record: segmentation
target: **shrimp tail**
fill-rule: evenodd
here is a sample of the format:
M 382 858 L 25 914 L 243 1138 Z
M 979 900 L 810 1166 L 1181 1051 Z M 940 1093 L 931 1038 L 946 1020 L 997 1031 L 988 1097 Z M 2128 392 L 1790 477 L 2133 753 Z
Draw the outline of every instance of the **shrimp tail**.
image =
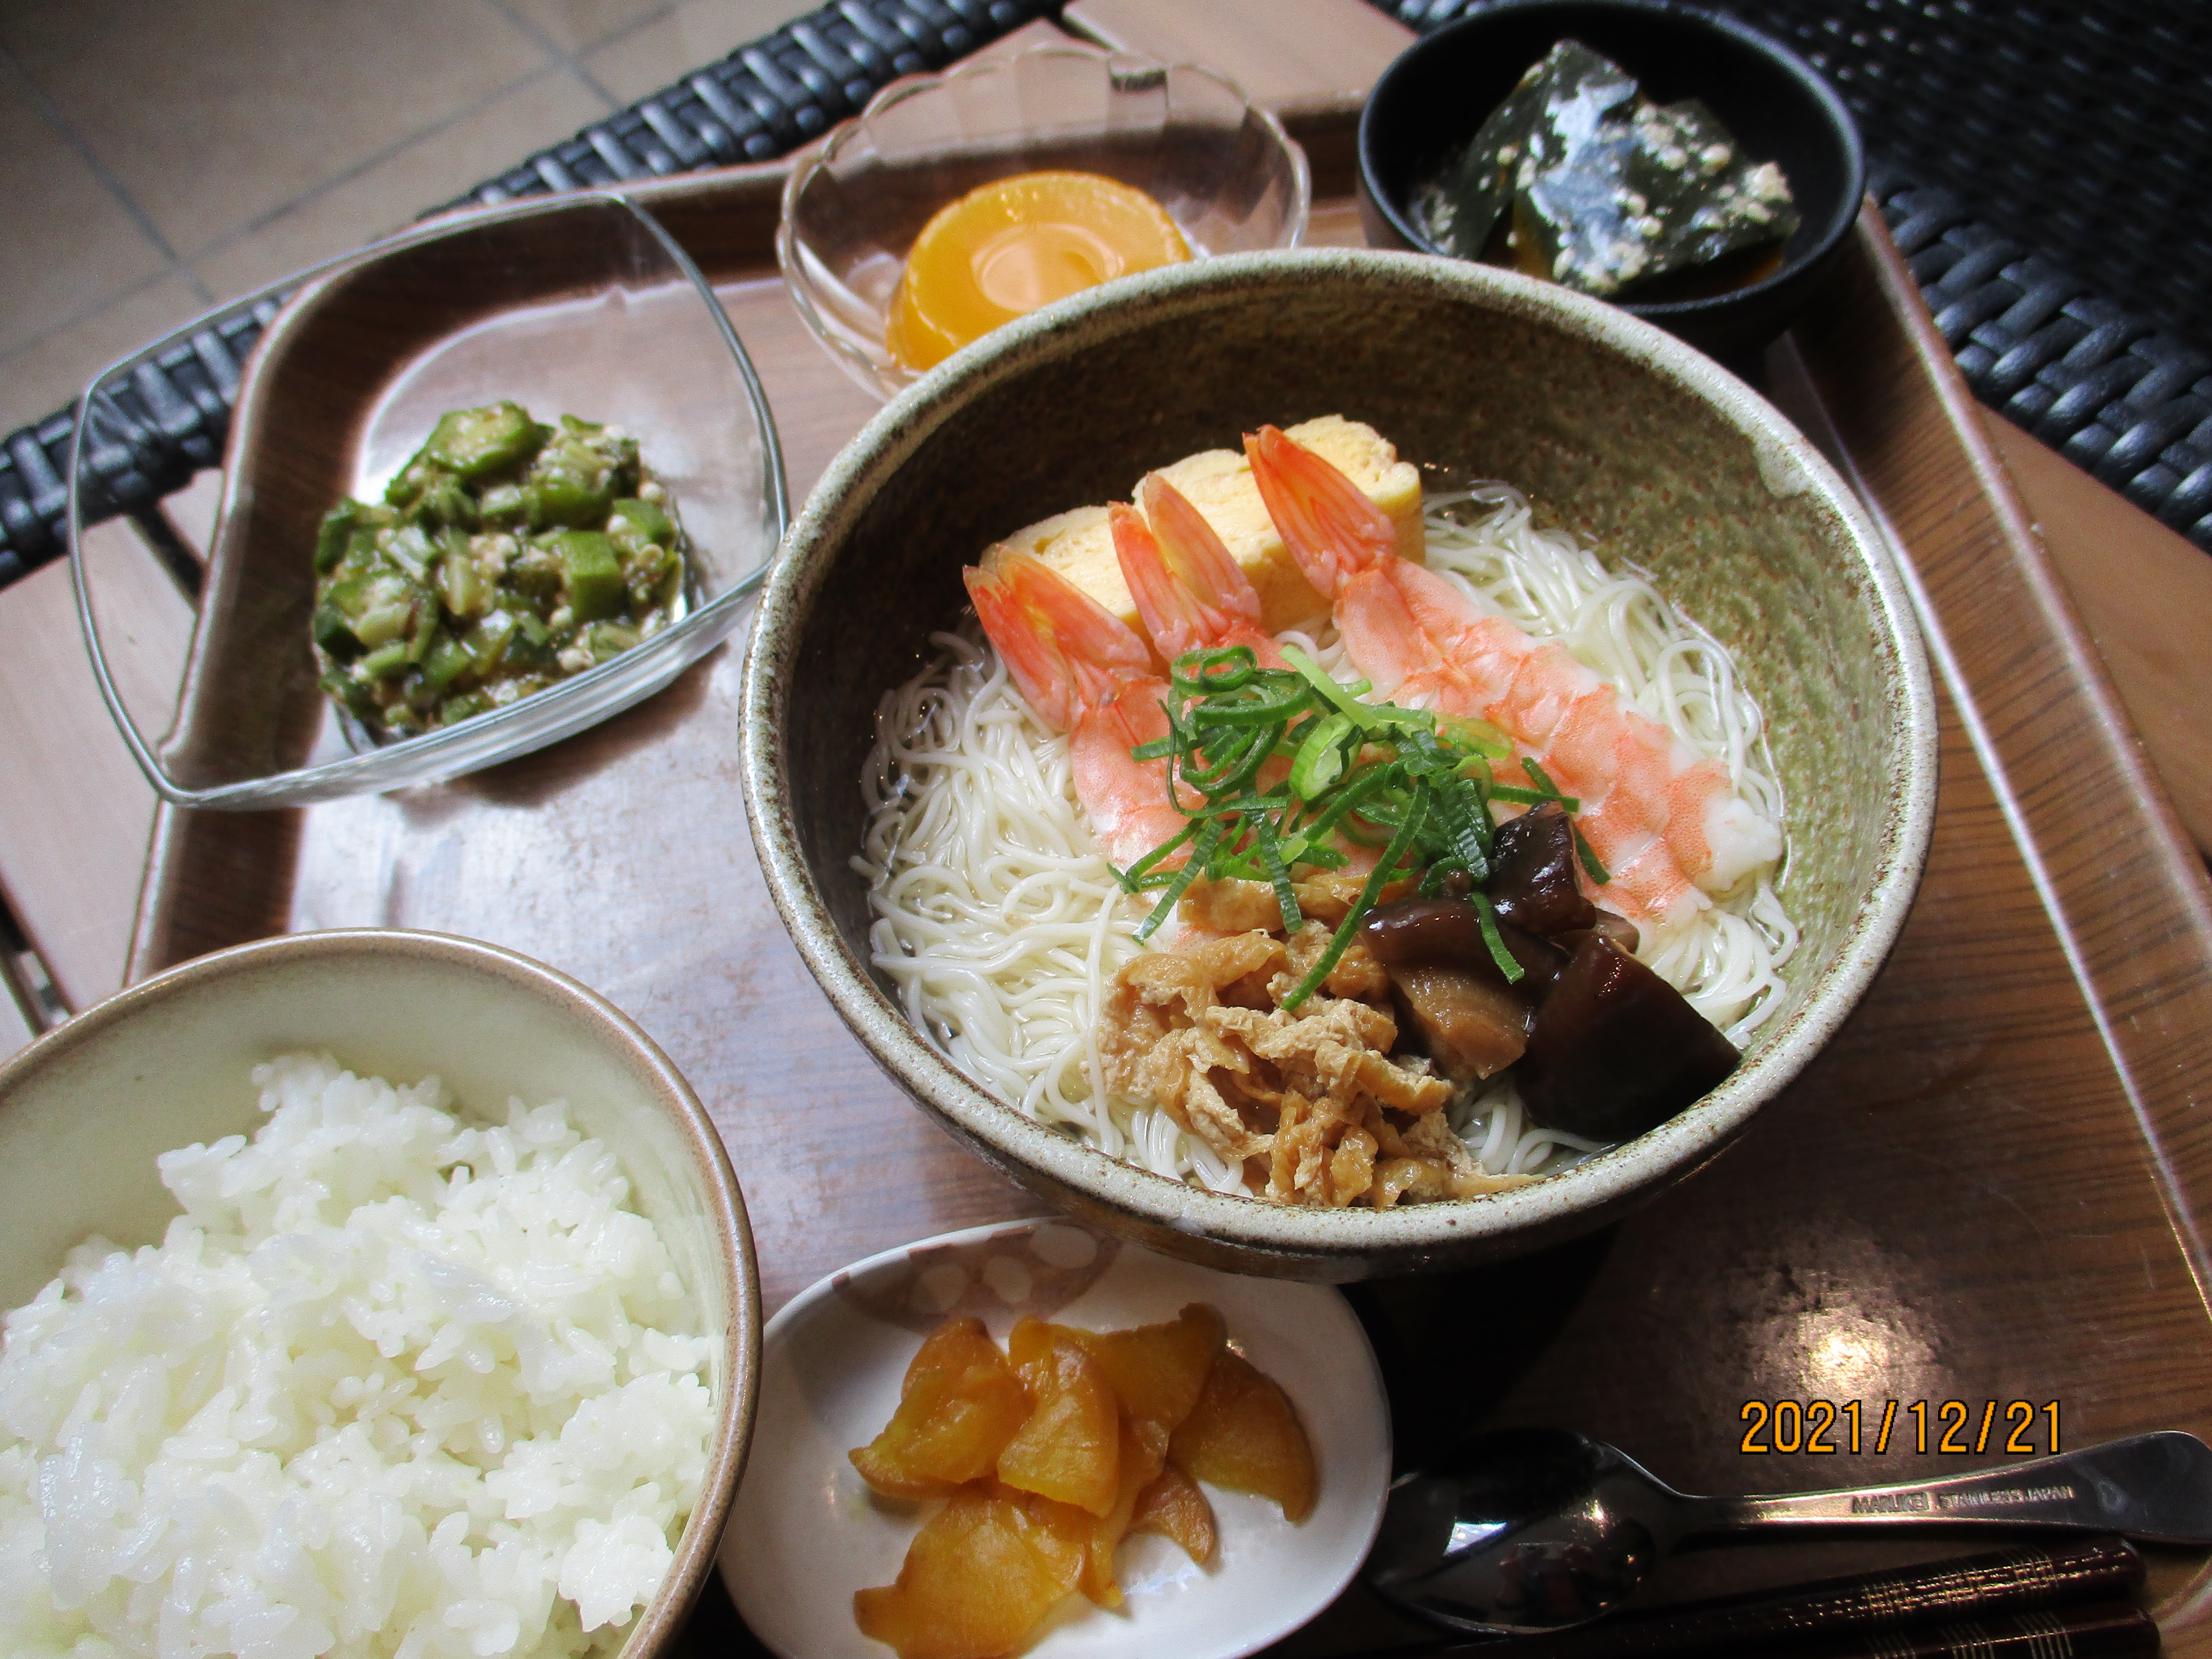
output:
M 1126 683 L 1156 672 L 1152 651 L 1141 636 L 1079 588 L 1032 556 L 1000 544 L 988 550 L 981 567 L 966 568 L 962 575 L 985 632 L 1000 653 L 1016 684 L 1046 722 L 1062 732 L 1071 731 L 1085 712 L 1110 702 Z
M 1257 433 L 1244 435 L 1244 449 L 1261 500 L 1284 544 L 1310 583 L 1324 598 L 1335 599 L 1343 583 L 1359 573 L 1389 564 L 1396 556 L 1397 534 L 1389 518 L 1337 468 L 1271 425 L 1263 425 Z
M 1192 650 L 1231 644 L 1249 647 L 1266 667 L 1283 665 L 1272 640 L 1258 628 L 1262 609 L 1257 591 L 1208 522 L 1172 484 L 1156 473 L 1144 478 L 1137 493 L 1143 512 L 1116 503 L 1109 511 L 1118 562 L 1147 632 L 1163 657 L 1170 661 Z

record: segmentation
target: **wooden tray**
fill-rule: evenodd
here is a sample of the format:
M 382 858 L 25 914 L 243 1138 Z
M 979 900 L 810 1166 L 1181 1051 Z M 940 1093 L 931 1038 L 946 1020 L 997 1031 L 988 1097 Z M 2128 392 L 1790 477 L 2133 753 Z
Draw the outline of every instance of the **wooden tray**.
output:
M 2194 1112 L 2212 1077 L 2212 898 L 1877 217 L 1868 212 L 1838 290 L 1770 361 L 1771 391 L 1846 466 L 1896 540 L 1929 633 L 1945 716 L 1940 820 L 1918 903 L 1888 966 L 1838 1040 L 1729 1153 L 1608 1233 L 1532 1260 L 1462 1277 L 1354 1287 L 1391 1377 L 1402 1459 L 1474 1421 L 1558 1421 L 1613 1439 L 1680 1486 L 1710 1492 L 1784 1491 L 1911 1477 L 2002 1460 L 2007 1403 L 2028 1402 L 2035 1449 L 2047 1449 L 2051 1401 L 2066 1446 L 2160 1426 L 2212 1433 L 2212 1340 L 2199 1222 L 2212 1172 L 2212 1126 Z M 161 813 L 137 921 L 129 977 L 271 931 L 380 924 L 472 934 L 530 953 L 590 983 L 630 1012 L 685 1071 L 718 1121 L 747 1195 L 770 1310 L 821 1274 L 891 1243 L 1027 1212 L 1032 1201 L 940 1136 L 872 1066 L 806 975 L 760 884 L 736 779 L 738 649 L 728 646 L 630 714 L 545 752 L 453 784 L 270 815 Z M 778 285 L 769 252 L 781 168 L 763 167 L 670 182 L 640 191 L 712 274 L 767 386 L 798 490 L 873 410 L 804 333 Z M 1875 1544 L 1790 1542 L 1686 1557 L 1654 1601 L 1953 1553 L 1975 1546 L 1926 1536 Z M 1860 1452 L 1746 1455 L 1746 1401 L 1863 1401 Z M 1297 121 L 1316 162 L 1315 241 L 1358 240 L 1349 192 L 1349 115 L 1342 106 Z M 2154 1560 L 2154 1596 L 2172 1653 L 2212 1654 L 2206 1571 L 2192 1553 Z M 1357 1589 L 1279 1653 L 1358 1653 L 1425 1637 Z M 1909 1415 L 1874 1449 L 1887 1401 L 1968 1403 L 1968 1446 L 1989 1401 L 1998 1425 L 1982 1454 L 1914 1453 Z M 720 1601 L 709 1600 L 695 1635 L 755 1651 Z

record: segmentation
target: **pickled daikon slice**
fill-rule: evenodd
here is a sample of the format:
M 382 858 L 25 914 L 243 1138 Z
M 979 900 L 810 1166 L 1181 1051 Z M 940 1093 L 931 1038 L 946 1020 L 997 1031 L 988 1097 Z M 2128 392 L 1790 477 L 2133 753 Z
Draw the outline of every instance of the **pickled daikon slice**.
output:
M 854 1598 L 854 1616 L 862 1633 L 894 1648 L 902 1659 L 994 1659 L 1020 1646 L 1047 1613 L 1076 1586 L 1085 1562 L 1090 1517 L 1048 1499 L 980 1482 L 960 1487 L 914 1540 L 893 1586 L 859 1589 Z
M 1200 1565 L 1210 1565 L 1216 1546 L 1215 1522 L 1211 1504 L 1189 1475 L 1169 1463 L 1139 1496 L 1126 1531 L 1129 1534 L 1158 1533 L 1179 1545 Z
M 1279 1386 L 1232 1350 L 1224 1349 L 1214 1361 L 1197 1403 L 1172 1436 L 1170 1461 L 1198 1480 L 1271 1498 L 1279 1504 L 1289 1521 L 1300 1522 L 1313 1510 L 1316 1476 L 1310 1447 L 1290 1401 Z
M 1295 1522 L 1312 1510 L 1316 1480 L 1311 1449 L 1285 1392 L 1227 1346 L 1218 1312 L 1194 1304 L 1174 1321 L 1125 1331 L 1091 1332 L 1023 1318 L 1002 1357 L 977 1320 L 951 1320 L 930 1335 L 909 1368 L 896 1413 L 877 1442 L 850 1455 L 872 1486 L 893 1497 L 951 1496 L 916 1537 L 894 1585 L 857 1592 L 854 1613 L 863 1633 L 891 1645 L 903 1659 L 993 1659 L 1024 1644 L 1053 1607 L 1073 1589 L 1107 1608 L 1122 1606 L 1115 1552 L 1132 1531 L 1164 1534 L 1205 1566 L 1218 1550 L 1214 1516 L 1198 1480 L 1273 1498 Z
M 940 1494 L 955 1486 L 993 1474 L 1002 1452 L 1031 1415 L 1032 1404 L 1027 1389 L 976 1318 L 950 1320 L 928 1335 L 907 1371 L 898 1407 L 886 1428 L 870 1445 L 850 1452 L 851 1461 L 872 1487 L 890 1497 L 921 1498 Z
M 1210 1306 L 1189 1304 L 1174 1322 L 1120 1331 L 1103 1332 L 1076 1331 L 1070 1333 L 1100 1364 L 1130 1417 L 1155 1423 L 1170 1433 L 1184 1420 L 1200 1397 L 1208 1371 L 1224 1346 L 1224 1331 L 1220 1314 Z
M 1009 1354 L 1035 1407 L 1032 1414 L 999 1455 L 998 1477 L 1008 1485 L 1074 1505 L 1098 1517 L 1113 1510 L 1119 1491 L 1120 1413 L 1117 1399 L 1105 1373 L 1068 1331 L 1027 1317 L 1016 1325 L 1009 1340 Z
M 1122 1606 L 1123 1597 L 1115 1577 L 1115 1553 L 1143 1497 L 1163 1472 L 1169 1440 L 1168 1431 L 1155 1423 L 1123 1415 L 1120 1430 L 1120 1485 L 1114 1504 L 1106 1515 L 1091 1523 L 1079 1589 L 1097 1605 L 1114 1609 Z

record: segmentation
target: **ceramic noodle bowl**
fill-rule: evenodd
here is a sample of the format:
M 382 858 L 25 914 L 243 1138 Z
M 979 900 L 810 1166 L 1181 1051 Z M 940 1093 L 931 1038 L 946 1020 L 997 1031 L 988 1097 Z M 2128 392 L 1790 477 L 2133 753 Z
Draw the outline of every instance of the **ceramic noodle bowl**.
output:
M 887 407 L 836 459 L 815 490 L 766 589 L 744 678 L 744 787 L 766 878 L 809 968 L 880 1065 L 945 1127 L 1015 1180 L 1096 1224 L 1188 1258 L 1252 1272 L 1335 1279 L 1445 1268 L 1523 1253 L 1604 1223 L 1715 1157 L 1803 1068 L 1844 1019 L 1883 961 L 1912 899 L 1933 820 L 1936 723 L 1925 661 L 1902 586 L 1876 532 L 1841 479 L 1783 417 L 1727 373 L 1655 328 L 1593 301 L 1498 270 L 1395 253 L 1318 250 L 1247 255 L 1148 274 L 1054 306 L 958 354 Z M 1374 1211 L 1297 1208 L 1199 1191 L 1106 1157 L 1016 1112 L 969 1079 L 917 1030 L 869 963 L 867 892 L 848 865 L 864 832 L 860 774 L 882 692 L 914 674 L 963 608 L 960 568 L 997 537 L 1074 505 L 1125 498 L 1142 472 L 1256 428 L 1336 412 L 1376 427 L 1409 459 L 1515 483 L 1556 526 L 1595 538 L 1607 562 L 1646 568 L 1663 594 L 1729 648 L 1765 717 L 1785 797 L 1788 853 L 1778 894 L 1803 933 L 1783 998 L 1724 1083 L 1660 1127 L 1554 1176 L 1482 1198 Z

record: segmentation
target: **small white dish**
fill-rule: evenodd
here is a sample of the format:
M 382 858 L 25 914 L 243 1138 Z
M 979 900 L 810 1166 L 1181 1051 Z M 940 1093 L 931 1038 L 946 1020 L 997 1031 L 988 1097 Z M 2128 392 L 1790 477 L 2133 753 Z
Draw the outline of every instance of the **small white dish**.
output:
M 1312 1443 L 1320 1480 L 1315 1512 L 1294 1527 L 1270 1501 L 1209 1487 L 1219 1540 L 1213 1566 L 1202 1570 L 1164 1538 L 1132 1539 L 1117 1559 L 1126 1608 L 1115 1613 L 1071 1597 L 1024 1651 L 1031 1659 L 1116 1659 L 1140 1654 L 1175 1654 L 1178 1659 L 1241 1659 L 1297 1629 L 1330 1603 L 1353 1577 L 1376 1535 L 1389 1480 L 1390 1428 L 1382 1380 L 1366 1335 L 1345 1300 L 1332 1288 L 1233 1275 L 1163 1256 L 1062 1218 L 998 1224 L 939 1237 L 874 1255 L 811 1286 L 769 1322 L 753 1450 L 718 1556 L 732 1600 L 756 1635 L 783 1659 L 886 1659 L 891 1650 L 861 1635 L 853 1618 L 853 1592 L 892 1583 L 928 1508 L 873 1497 L 847 1455 L 878 1435 L 895 1408 L 904 1374 L 925 1334 L 948 1316 L 974 1314 L 1001 1341 L 1024 1314 L 1097 1330 L 1166 1321 L 1190 1302 L 1211 1304 L 1224 1316 L 1231 1344 L 1286 1390 Z

